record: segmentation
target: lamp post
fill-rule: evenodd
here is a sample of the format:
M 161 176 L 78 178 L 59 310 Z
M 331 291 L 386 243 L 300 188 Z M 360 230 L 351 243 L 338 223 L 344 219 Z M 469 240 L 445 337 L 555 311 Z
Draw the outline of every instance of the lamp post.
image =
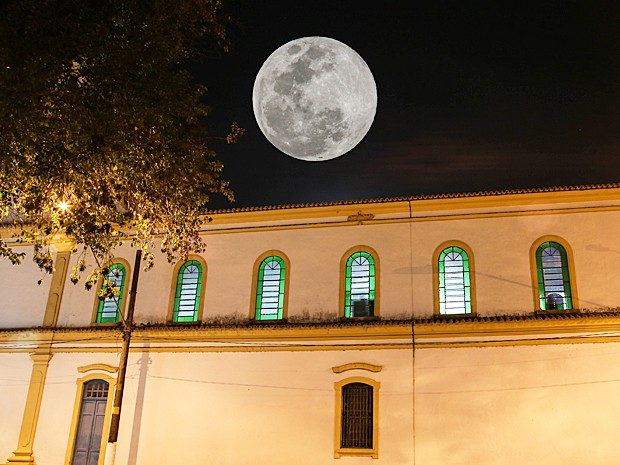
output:
M 133 318 L 138 281 L 142 250 L 138 249 L 136 254 L 130 292 L 127 315 L 123 324 L 122 329 L 123 343 L 116 386 L 115 387 L 114 401 L 106 452 L 105 465 L 113 465 L 115 462 L 116 449 L 124 389 L 131 336 L 133 325 Z

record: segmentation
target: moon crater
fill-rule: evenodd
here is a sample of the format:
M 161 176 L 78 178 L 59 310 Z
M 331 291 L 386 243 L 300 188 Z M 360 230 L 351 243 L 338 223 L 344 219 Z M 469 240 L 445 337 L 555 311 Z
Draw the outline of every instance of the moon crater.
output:
M 354 148 L 365 136 L 373 122 L 376 110 L 377 96 L 376 86 L 372 75 L 364 60 L 351 48 L 333 39 L 321 37 L 308 37 L 292 41 L 277 49 L 265 62 L 258 73 L 253 90 L 253 108 L 258 125 L 265 136 L 276 148 L 295 158 L 311 161 L 327 160 L 340 156 Z

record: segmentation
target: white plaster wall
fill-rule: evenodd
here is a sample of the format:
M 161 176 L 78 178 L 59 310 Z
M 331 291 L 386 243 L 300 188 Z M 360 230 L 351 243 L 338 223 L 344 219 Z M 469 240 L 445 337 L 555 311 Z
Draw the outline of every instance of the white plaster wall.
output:
M 157 353 L 132 355 L 124 400 L 117 459 L 117 463 L 136 464 L 191 464 L 217 463 L 223 465 L 286 464 L 347 463 L 358 464 L 370 462 L 392 464 L 411 463 L 412 439 L 411 352 L 395 350 L 391 351 L 194 353 Z M 335 382 L 354 375 L 365 376 L 381 382 L 379 408 L 381 423 L 378 461 L 366 458 L 352 458 L 334 459 Z M 330 367 L 350 362 L 365 362 L 383 365 L 384 369 L 380 374 L 357 370 L 335 375 Z
M 598 212 L 592 213 L 518 216 L 421 222 L 413 223 L 411 231 L 411 242 L 413 246 L 413 266 L 409 267 L 412 274 L 414 313 L 421 316 L 432 314 L 433 308 L 432 256 L 437 247 L 445 241 L 456 240 L 464 242 L 472 249 L 475 263 L 476 292 L 477 310 L 480 315 L 490 315 L 529 312 L 535 309 L 530 262 L 530 251 L 532 244 L 542 236 L 555 235 L 564 239 L 574 252 L 575 280 L 581 308 L 599 309 L 609 307 L 617 307 L 620 303 L 615 290 L 620 282 L 620 262 L 614 258 L 620 253 L 613 232 L 620 229 L 620 215 L 616 212 Z M 393 298 L 399 292 L 388 296 L 382 295 L 382 300 Z M 383 275 L 383 281 L 389 278 Z
M 144 261 L 142 261 L 142 268 L 139 275 L 134 318 L 137 323 L 164 323 L 167 321 L 170 302 L 171 287 L 173 282 L 176 284 L 177 276 L 173 276 L 174 264 L 168 263 L 166 257 L 156 249 L 154 252 L 155 264 L 153 268 L 145 272 L 143 269 Z M 124 257 L 133 265 L 135 258 L 135 251 L 133 249 Z M 207 287 L 208 281 L 209 270 L 207 267 Z M 129 300 L 128 294 L 127 305 Z
M 365 245 L 377 250 L 380 264 L 380 313 L 382 317 L 428 316 L 433 313 L 432 255 L 438 245 L 450 240 L 464 241 L 474 252 L 477 312 L 481 315 L 512 314 L 532 311 L 535 307 L 530 264 L 530 249 L 534 241 L 545 235 L 556 235 L 564 239 L 573 251 L 574 275 L 580 308 L 599 309 L 619 306 L 620 252 L 614 232 L 620 229 L 620 212 L 590 212 L 477 218 L 362 225 L 208 234 L 203 237 L 208 247 L 203 256 L 207 264 L 206 285 L 203 318 L 247 319 L 250 315 L 253 270 L 257 257 L 268 250 L 280 250 L 290 258 L 290 283 L 287 314 L 292 318 L 307 315 L 335 316 L 338 312 L 340 260 L 348 249 L 357 245 Z M 141 271 L 135 317 L 138 323 L 163 323 L 168 317 L 173 268 L 157 250 L 155 268 L 148 272 Z M 21 321 L 12 325 L 30 326 L 42 320 L 48 283 L 32 291 L 35 278 L 31 268 L 21 266 L 13 271 L 23 289 L 22 293 L 8 292 L 6 279 L 0 283 L 13 307 L 25 308 Z M 82 282 L 74 286 L 67 280 L 59 320 L 60 326 L 89 326 L 92 321 L 95 290 L 85 291 Z M 117 253 L 133 265 L 136 251 L 125 245 Z M 24 305 L 21 295 L 29 301 L 37 300 L 37 305 Z M 32 308 L 40 308 L 40 314 L 33 313 Z M 73 256 L 71 267 L 78 259 Z M 132 279 L 128 276 L 127 287 Z
M 0 328 L 13 328 L 36 327 L 42 325 L 51 281 L 51 277 L 40 270 L 32 260 L 32 249 L 28 247 L 17 247 L 15 251 L 20 253 L 25 252 L 26 254 L 20 265 L 12 265 L 8 259 L 4 258 L 0 259 L 0 297 Z M 41 284 L 37 285 L 39 278 L 44 278 Z
M 620 409 L 620 398 L 617 394 L 620 376 L 620 343 L 608 343 L 416 350 L 414 361 L 410 350 L 320 351 L 196 353 L 147 352 L 130 354 L 116 462 L 130 465 L 215 463 L 226 465 L 335 463 L 408 465 L 413 462 L 413 420 L 415 416 L 415 463 L 421 465 L 439 463 L 482 465 L 490 464 L 520 465 L 524 463 L 580 465 L 584 463 L 615 464 L 620 450 L 617 439 L 617 413 Z M 77 389 L 77 367 L 93 363 L 118 364 L 118 354 L 78 353 L 55 355 L 50 363 L 35 442 L 37 464 L 62 464 L 70 442 L 69 431 Z M 379 459 L 351 458 L 334 459 L 335 382 L 351 376 L 365 376 L 381 382 L 379 405 Z M 29 375 L 27 355 L 13 355 L 0 358 L 19 383 L 14 402 L 3 401 L 0 427 L 7 430 L 0 438 L 0 452 L 8 457 L 15 447 Z M 380 374 L 357 370 L 334 375 L 330 367 L 353 362 L 365 362 L 384 366 Z M 411 388 L 415 385 L 415 413 Z
M 81 278 L 79 282 L 75 284 L 71 283 L 69 275 L 73 272 L 73 267 L 77 266 L 78 261 L 81 257 L 77 254 L 73 254 L 70 259 L 60 308 L 58 318 L 58 326 L 63 327 L 79 327 L 90 326 L 93 315 L 94 301 L 96 297 L 96 290 L 94 286 L 89 292 L 85 288 L 84 283 L 94 264 L 91 256 L 86 258 L 87 265 L 87 269 L 81 273 Z M 128 252 L 120 248 L 117 254 L 121 255 Z
M 156 247 L 154 256 L 156 265 L 149 271 L 144 271 L 144 260 L 142 260 L 138 284 L 138 291 L 134 316 L 136 323 L 162 323 L 166 321 L 168 312 L 171 284 L 173 277 L 173 264 L 168 263 L 164 255 L 159 252 Z M 88 268 L 82 273 L 82 279 L 76 284 L 71 284 L 69 276 L 72 267 L 77 265 L 79 256 L 73 254 L 71 258 L 58 321 L 58 326 L 80 327 L 90 326 L 93 320 L 95 304 L 97 297 L 95 286 L 90 290 L 85 289 L 84 284 L 86 277 L 93 267 L 92 259 L 87 259 Z M 129 294 L 135 261 L 135 250 L 127 244 L 115 250 L 115 255 L 126 260 L 129 264 L 129 268 L 125 283 L 127 291 L 126 297 L 123 303 L 123 310 L 126 314 L 129 298 Z
M 209 267 L 204 314 L 238 314 L 245 318 L 250 316 L 253 268 L 257 258 L 267 250 L 279 250 L 286 254 L 290 261 L 290 285 L 288 303 L 288 317 L 320 313 L 334 316 L 338 314 L 340 261 L 345 252 L 353 246 L 362 245 L 373 247 L 379 256 L 381 279 L 381 315 L 410 314 L 410 299 L 402 299 L 403 294 L 410 294 L 410 280 L 399 271 L 409 258 L 402 243 L 407 241 L 407 224 L 401 224 L 365 226 L 331 227 L 209 235 L 204 238 L 208 245 L 205 257 Z
M 40 410 L 39 419 L 34 445 L 34 455 L 37 464 L 48 465 L 59 465 L 64 463 L 69 443 L 76 438 L 70 438 L 70 430 L 76 396 L 82 394 L 78 392 L 77 380 L 91 373 L 103 373 L 112 377 L 117 375 L 104 372 L 98 372 L 78 373 L 78 367 L 98 363 L 103 363 L 118 367 L 119 354 L 105 353 L 59 353 L 54 355 L 50 362 Z M 111 392 L 108 402 L 113 397 Z
M 0 353 L 0 462 L 4 464 L 4 460 L 11 456 L 16 448 L 19 435 L 32 368 L 32 361 L 27 353 Z
M 620 403 L 618 388 L 620 381 L 620 343 L 601 344 L 551 345 L 449 349 L 424 349 L 416 352 L 416 410 L 416 465 L 441 463 L 479 465 L 495 465 L 550 464 L 581 465 L 585 463 L 617 464 L 620 451 L 617 432 Z

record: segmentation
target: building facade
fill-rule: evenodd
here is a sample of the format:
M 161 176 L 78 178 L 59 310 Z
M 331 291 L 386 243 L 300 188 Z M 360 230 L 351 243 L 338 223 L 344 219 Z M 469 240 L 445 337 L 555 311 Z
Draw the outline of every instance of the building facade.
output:
M 214 211 L 202 232 L 207 251 L 171 266 L 159 255 L 152 270 L 140 273 L 115 463 L 132 464 L 390 464 L 616 464 L 620 449 L 616 432 L 620 410 L 620 265 L 617 233 L 620 229 L 620 187 L 612 185 Z M 71 283 L 68 275 L 77 262 L 68 245 L 58 241 L 55 273 L 36 286 L 41 272 L 27 259 L 19 267 L 0 261 L 0 370 L 0 459 L 6 463 L 69 464 L 104 464 L 122 342 L 120 321 L 126 313 L 134 270 L 134 250 L 122 246 L 108 269 L 119 296 L 99 301 L 94 291 Z

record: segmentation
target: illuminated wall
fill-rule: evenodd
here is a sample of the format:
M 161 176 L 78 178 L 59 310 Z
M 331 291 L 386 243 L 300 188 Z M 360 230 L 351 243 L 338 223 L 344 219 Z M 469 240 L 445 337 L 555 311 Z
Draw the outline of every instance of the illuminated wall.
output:
M 620 335 L 620 268 L 615 230 L 620 230 L 620 188 L 584 190 L 332 205 L 215 214 L 202 233 L 208 249 L 202 255 L 205 283 L 200 321 L 195 324 L 171 324 L 170 318 L 176 280 L 175 267 L 158 254 L 154 269 L 140 274 L 132 348 L 128 368 L 116 464 L 314 464 L 318 463 L 451 464 L 614 464 L 617 456 L 617 425 Z M 117 324 L 94 324 L 95 294 L 73 285 L 58 271 L 37 287 L 38 271 L 28 259 L 20 268 L 0 261 L 2 308 L 0 315 L 0 463 L 35 462 L 39 464 L 71 463 L 84 383 L 96 378 L 115 384 L 122 341 Z M 370 379 L 378 389 L 376 452 L 338 458 L 336 384 L 347 379 Z M 470 254 L 473 315 L 438 316 L 436 258 L 442 248 L 454 243 Z M 554 240 L 566 247 L 574 309 L 567 311 L 538 310 L 535 253 L 537 243 Z M 376 253 L 377 287 L 376 318 L 343 318 L 343 258 L 358 248 Z M 285 254 L 287 262 L 286 322 L 252 322 L 257 260 L 265 254 Z M 128 267 L 126 286 L 130 287 L 134 252 L 128 245 L 117 250 Z

